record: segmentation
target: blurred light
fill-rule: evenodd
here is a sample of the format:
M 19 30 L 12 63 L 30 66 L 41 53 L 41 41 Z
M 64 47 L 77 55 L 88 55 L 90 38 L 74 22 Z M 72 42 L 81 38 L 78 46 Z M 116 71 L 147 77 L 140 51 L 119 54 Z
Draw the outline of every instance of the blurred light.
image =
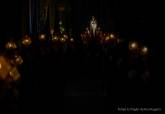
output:
M 21 65 L 23 62 L 23 60 L 21 56 L 17 55 L 15 55 L 13 59 L 10 60 L 10 63 L 14 65 Z
M 62 36 L 66 39 L 68 39 L 68 36 L 65 34 Z
M 113 39 L 115 38 L 114 34 L 110 34 L 110 38 Z
M 65 38 L 61 38 L 61 40 L 60 38 L 61 42 L 65 42 L 66 41 Z
M 117 42 L 118 43 L 122 42 L 121 41 L 118 37 Z
M 63 4 L 58 4 L 57 9 L 58 7 L 58 11 L 62 12 L 66 9 L 65 8 Z
M 60 27 L 60 32 L 64 33 L 63 32 L 65 31 L 65 28 L 64 27 Z
M 10 41 L 8 42 L 7 42 L 5 46 L 7 50 L 8 49 L 16 49 L 17 47 L 16 43 L 14 41 Z
M 147 54 L 148 53 L 148 49 L 145 45 L 143 48 L 142 46 L 141 53 L 143 54 Z
M 50 32 L 51 35 L 55 34 L 54 33 L 54 29 L 51 29 Z
M 52 39 L 52 41 L 57 41 L 58 39 L 58 37 L 57 36 L 53 36 Z
M 59 24 L 60 25 L 62 25 L 62 21 L 60 19 Z
M 20 79 L 20 73 L 18 71 L 17 67 L 12 67 L 10 71 L 9 72 L 10 78 L 11 76 L 12 81 L 16 81 Z
M 72 38 L 69 40 L 72 42 L 74 42 L 74 39 Z
M 129 49 L 133 50 L 138 48 L 138 46 L 137 42 L 133 42 L 129 44 Z
M 21 56 L 15 55 L 15 62 L 17 65 L 21 65 L 23 62 L 23 60 Z
M 28 46 L 32 43 L 31 39 L 27 34 L 24 38 L 23 36 L 22 43 L 23 45 Z
M 39 37 L 39 40 L 43 40 L 42 41 L 46 39 L 46 38 L 45 34 L 41 34 Z
M 7 58 L 3 57 L 5 56 L 0 56 L 0 80 L 6 80 L 9 74 L 9 72 L 12 67 L 8 61 Z
M 90 34 L 89 28 L 87 27 L 86 29 L 86 33 L 89 34 Z
M 108 36 L 106 36 L 105 39 L 107 41 L 111 38 Z

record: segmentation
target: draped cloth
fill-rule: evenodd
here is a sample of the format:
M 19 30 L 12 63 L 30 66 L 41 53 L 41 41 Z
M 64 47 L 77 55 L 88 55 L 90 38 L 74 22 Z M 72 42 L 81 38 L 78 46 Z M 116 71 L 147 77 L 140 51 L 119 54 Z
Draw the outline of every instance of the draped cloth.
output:
M 38 32 L 41 32 L 44 28 L 46 26 L 46 22 L 48 18 L 48 9 L 50 1 L 51 0 L 39 0 L 39 4 L 38 2 L 39 6 L 39 12 L 38 25 Z
M 54 29 L 55 23 L 55 1 L 57 0 L 49 0 L 49 22 L 50 30 Z

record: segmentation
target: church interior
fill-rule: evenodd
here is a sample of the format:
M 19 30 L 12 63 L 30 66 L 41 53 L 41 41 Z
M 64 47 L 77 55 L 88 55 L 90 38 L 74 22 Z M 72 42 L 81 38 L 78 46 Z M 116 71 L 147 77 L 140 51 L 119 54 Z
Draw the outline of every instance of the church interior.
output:
M 162 46 L 162 36 L 159 29 L 163 22 L 162 16 L 163 10 L 161 4 L 156 2 L 138 1 L 108 0 L 5 0 L 0 7 L 1 18 L 0 19 L 0 71 L 0 113 L 27 113 L 44 112 L 48 113 L 53 112 L 71 113 L 75 112 L 79 114 L 84 113 L 98 112 L 104 114 L 121 111 L 163 111 L 163 73 L 163 58 L 161 54 L 163 53 Z

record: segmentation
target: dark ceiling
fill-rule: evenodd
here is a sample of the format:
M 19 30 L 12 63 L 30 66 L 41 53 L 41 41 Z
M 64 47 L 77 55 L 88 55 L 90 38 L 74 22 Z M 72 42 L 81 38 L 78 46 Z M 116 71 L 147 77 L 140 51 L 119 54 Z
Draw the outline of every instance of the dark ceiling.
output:
M 105 31 L 118 31 L 123 35 L 136 38 L 141 37 L 142 39 L 146 38 L 146 39 L 150 37 L 152 32 L 153 31 L 157 31 L 157 29 L 162 23 L 161 19 L 163 10 L 161 6 L 161 3 L 155 2 L 134 1 L 112 0 L 96 0 L 98 1 L 90 0 L 69 0 L 69 2 L 67 2 L 71 7 L 71 9 L 73 29 L 74 30 L 79 32 L 83 30 L 84 26 L 86 26 L 90 16 L 94 14 L 97 18 L 100 24 Z M 0 5 L 0 10 L 1 17 L 0 26 L 1 30 L 0 34 L 4 37 L 17 36 L 20 34 L 21 28 L 21 15 L 22 7 L 25 2 L 24 2 L 20 0 L 13 1 L 15 0 L 5 0 Z M 23 0 L 26 1 L 28 0 Z

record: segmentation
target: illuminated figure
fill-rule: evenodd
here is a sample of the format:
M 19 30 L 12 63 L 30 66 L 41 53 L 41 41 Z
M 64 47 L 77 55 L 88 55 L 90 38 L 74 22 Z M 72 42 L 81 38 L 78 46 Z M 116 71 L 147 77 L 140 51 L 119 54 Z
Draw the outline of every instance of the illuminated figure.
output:
M 93 36 L 95 36 L 97 27 L 97 22 L 94 16 L 92 16 L 92 18 L 90 22 L 90 31 L 92 32 Z

